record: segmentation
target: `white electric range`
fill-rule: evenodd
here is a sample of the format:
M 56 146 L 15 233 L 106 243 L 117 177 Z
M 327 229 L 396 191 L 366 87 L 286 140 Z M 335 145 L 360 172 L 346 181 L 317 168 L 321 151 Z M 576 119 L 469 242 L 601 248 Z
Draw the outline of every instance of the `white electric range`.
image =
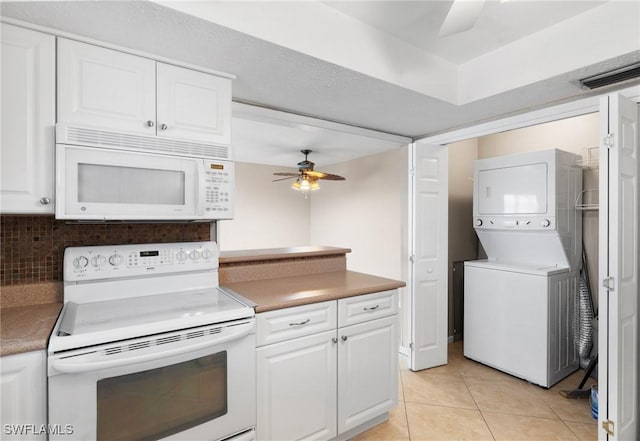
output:
M 66 248 L 64 259 L 64 306 L 51 337 L 48 349 L 49 407 L 50 439 L 98 440 L 127 439 L 188 439 L 192 440 L 253 439 L 255 423 L 255 321 L 253 308 L 247 301 L 220 288 L 218 284 L 218 249 L 215 242 L 184 243 L 103 246 Z

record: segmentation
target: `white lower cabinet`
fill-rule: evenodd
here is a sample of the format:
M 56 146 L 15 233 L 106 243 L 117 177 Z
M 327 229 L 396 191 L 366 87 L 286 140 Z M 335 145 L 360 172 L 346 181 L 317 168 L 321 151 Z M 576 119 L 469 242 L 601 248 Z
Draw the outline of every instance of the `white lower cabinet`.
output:
M 31 352 L 1 357 L 0 362 L 0 395 L 1 399 L 0 412 L 0 427 L 2 431 L 2 440 L 46 440 L 46 356 L 44 351 Z
M 265 344 L 257 348 L 257 436 L 259 440 L 281 441 L 346 439 L 367 428 L 370 423 L 380 421 L 388 411 L 397 405 L 398 357 L 398 313 L 396 291 L 372 294 L 258 314 L 258 342 L 272 341 L 269 331 L 282 335 L 282 326 L 261 327 L 260 323 L 282 323 L 294 332 L 295 337 L 272 344 Z M 370 321 L 360 317 L 355 324 L 338 327 L 341 308 L 352 307 L 354 302 L 361 302 L 357 307 L 370 314 Z M 382 312 L 380 306 L 385 301 L 393 305 Z
M 370 321 L 355 325 L 339 328 L 338 357 L 338 433 L 344 433 L 357 427 L 393 408 L 397 405 L 398 389 L 398 332 L 397 315 Z
M 336 345 L 333 341 L 337 335 L 335 330 L 258 348 L 257 355 L 258 389 L 257 396 L 258 407 L 257 418 L 258 439 L 271 440 L 291 440 L 306 439 L 327 440 L 336 436 L 337 358 Z

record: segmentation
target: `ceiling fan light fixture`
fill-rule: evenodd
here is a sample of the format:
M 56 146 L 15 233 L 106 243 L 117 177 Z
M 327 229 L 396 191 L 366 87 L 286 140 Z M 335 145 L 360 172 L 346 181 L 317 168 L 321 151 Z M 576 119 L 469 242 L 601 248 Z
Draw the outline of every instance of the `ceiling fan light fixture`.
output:
M 277 179 L 273 182 L 291 179 L 296 179 L 291 185 L 292 189 L 303 192 L 306 199 L 309 192 L 318 190 L 320 187 L 319 180 L 324 179 L 324 180 L 345 181 L 344 177 L 314 170 L 314 163 L 308 160 L 308 155 L 313 151 L 306 149 L 300 151 L 305 155 L 305 159 L 298 163 L 298 173 L 286 172 L 277 172 L 273 175 L 285 177 Z
M 294 190 L 306 192 L 318 190 L 320 186 L 317 179 L 310 178 L 306 176 L 301 176 L 293 182 L 291 186 Z

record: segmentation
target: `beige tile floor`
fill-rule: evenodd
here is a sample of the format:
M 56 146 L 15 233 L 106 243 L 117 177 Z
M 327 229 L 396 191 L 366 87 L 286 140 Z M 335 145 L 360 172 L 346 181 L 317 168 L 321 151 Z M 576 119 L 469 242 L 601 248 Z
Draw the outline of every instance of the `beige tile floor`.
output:
M 581 369 L 548 390 L 464 358 L 461 341 L 449 345 L 448 365 L 414 373 L 401 365 L 400 371 L 399 406 L 391 412 L 389 421 L 373 428 L 357 437 L 356 441 L 451 440 L 484 440 L 507 441 L 533 440 L 538 441 L 574 440 L 586 441 L 597 440 L 596 423 L 591 416 L 589 400 L 565 399 L 557 391 L 577 388 L 583 374 Z M 589 378 L 588 386 L 596 382 Z

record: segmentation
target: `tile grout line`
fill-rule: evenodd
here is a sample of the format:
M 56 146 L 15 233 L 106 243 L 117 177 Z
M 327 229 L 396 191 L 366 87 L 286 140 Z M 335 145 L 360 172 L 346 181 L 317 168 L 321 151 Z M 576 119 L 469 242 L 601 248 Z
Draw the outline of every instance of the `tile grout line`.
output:
M 486 419 L 475 398 L 475 397 L 472 392 L 471 392 L 467 383 L 463 375 L 463 382 L 468 392 L 472 398 L 475 404 L 480 415 L 493 439 L 496 440 L 496 437 Z
M 570 433 L 574 436 L 577 441 L 580 441 L 580 439 L 578 436 L 567 423 L 567 422 L 561 419 L 560 421 L 566 426 L 569 431 L 569 433 Z M 597 434 L 597 431 L 596 432 Z
M 411 441 L 411 432 L 409 424 L 408 413 L 406 405 L 406 403 L 404 385 L 402 374 L 401 370 L 400 369 L 399 374 L 400 383 L 402 390 L 402 404 L 404 408 L 404 412 L 406 425 L 407 429 L 407 435 L 408 441 Z

